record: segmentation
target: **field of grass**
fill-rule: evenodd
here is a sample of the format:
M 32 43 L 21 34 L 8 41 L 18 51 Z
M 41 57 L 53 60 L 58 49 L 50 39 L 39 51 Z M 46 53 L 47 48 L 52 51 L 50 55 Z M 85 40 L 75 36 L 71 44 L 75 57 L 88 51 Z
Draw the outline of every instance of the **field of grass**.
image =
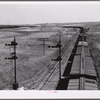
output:
M 14 79 L 14 71 L 13 60 L 5 60 L 5 57 L 11 57 L 12 48 L 10 46 L 10 48 L 5 46 L 6 43 L 11 43 L 9 42 L 13 41 L 13 37 L 16 36 L 16 40 L 18 44 L 17 47 L 17 58 L 18 56 L 17 63 L 17 82 L 19 83 L 19 87 L 24 86 L 22 87 L 29 88 L 30 86 L 31 85 L 29 84 L 34 85 L 34 83 L 40 81 L 40 77 L 44 77 L 45 79 L 45 75 L 49 73 L 53 68 L 56 62 L 51 61 L 51 59 L 56 58 L 58 55 L 58 49 L 48 48 L 48 45 L 56 45 L 58 42 L 59 35 L 58 31 L 59 27 L 55 26 L 50 26 L 44 27 L 38 26 L 36 27 L 26 27 L 10 28 L 6 28 L 0 29 L 0 81 L 0 89 L 8 89 L 12 88 L 12 86 Z M 63 51 L 62 54 L 66 50 L 64 46 L 68 47 L 67 46 L 68 42 L 71 41 L 71 37 L 73 36 L 76 31 L 72 29 L 68 30 L 61 30 Z M 47 38 L 47 40 L 45 42 L 45 55 L 43 55 L 43 41 L 39 38 Z M 30 80 L 32 81 L 28 84 Z M 67 34 L 71 33 L 70 34 L 70 35 Z M 32 82 L 32 84 L 31 83 Z
M 94 63 L 97 74 L 98 80 L 97 78 L 99 90 L 100 88 L 100 24 L 93 24 L 95 25 L 90 25 L 90 29 L 87 34 L 89 35 L 87 35 L 88 37 L 88 41 L 91 53 L 91 54 L 93 58 Z

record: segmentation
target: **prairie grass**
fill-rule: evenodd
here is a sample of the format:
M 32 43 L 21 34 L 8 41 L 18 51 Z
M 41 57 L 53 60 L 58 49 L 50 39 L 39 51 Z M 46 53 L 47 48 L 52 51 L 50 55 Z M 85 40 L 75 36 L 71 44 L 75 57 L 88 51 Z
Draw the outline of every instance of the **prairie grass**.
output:
M 100 49 L 97 47 L 97 45 L 99 41 L 97 40 L 98 38 L 100 39 L 99 37 L 100 37 L 100 35 L 88 35 L 88 43 L 89 43 L 90 53 L 91 53 L 92 57 L 93 58 L 94 64 L 95 65 L 95 69 L 97 74 L 97 82 L 98 82 L 98 87 L 100 89 Z M 99 36 L 99 37 L 98 36 Z

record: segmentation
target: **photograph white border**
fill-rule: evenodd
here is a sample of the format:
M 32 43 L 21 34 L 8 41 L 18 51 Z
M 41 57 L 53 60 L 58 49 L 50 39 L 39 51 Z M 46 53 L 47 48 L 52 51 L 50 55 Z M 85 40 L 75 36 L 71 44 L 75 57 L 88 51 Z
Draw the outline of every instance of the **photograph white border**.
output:
M 18 91 L 11 90 L 7 91 L 9 90 L 0 90 L 0 99 L 79 99 L 77 98 L 82 99 L 99 99 L 100 97 L 100 92 L 99 90 L 95 91 L 94 90 L 92 91 L 86 91 L 88 90 L 82 91 L 79 90 L 75 91 L 69 91 L 65 90 L 67 91 L 50 90 L 44 90 L 46 91 L 42 90 L 37 91 L 39 90 L 16 90 Z M 90 3 L 97 4 L 95 3 L 100 3 L 100 1 L 52 1 L 54 2 L 50 1 L 45 2 L 47 1 L 36 1 L 38 2 L 34 1 L 29 2 L 27 1 L 22 2 L 16 1 L 12 2 L 11 0 L 10 2 L 8 1 L 6 2 L 0 1 L 0 4 L 12 4 L 16 3 L 21 4 L 21 3 L 26 4 L 30 3 L 31 4 L 35 2 L 36 3 L 41 3 L 39 4 L 46 3 L 57 3 L 55 2 L 63 3 L 67 2 L 68 3 L 86 3 L 86 4 Z M 99 14 L 99 11 L 98 12 Z

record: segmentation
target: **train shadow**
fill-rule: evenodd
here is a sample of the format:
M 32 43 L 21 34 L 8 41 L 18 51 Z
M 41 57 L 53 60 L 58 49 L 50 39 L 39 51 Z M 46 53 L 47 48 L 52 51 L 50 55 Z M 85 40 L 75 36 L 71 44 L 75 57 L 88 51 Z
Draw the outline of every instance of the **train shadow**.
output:
M 69 78 L 68 78 L 70 74 L 71 68 L 72 68 L 73 60 L 74 60 L 74 56 L 75 56 L 77 49 L 78 41 L 79 42 L 80 36 L 78 38 L 74 46 L 74 47 L 68 60 L 68 62 L 66 66 L 65 70 L 63 75 L 63 77 L 66 77 L 62 79 L 62 78 L 59 80 L 58 85 L 57 85 L 56 90 L 67 90 L 68 84 L 69 83 Z M 66 78 L 67 77 L 67 78 Z

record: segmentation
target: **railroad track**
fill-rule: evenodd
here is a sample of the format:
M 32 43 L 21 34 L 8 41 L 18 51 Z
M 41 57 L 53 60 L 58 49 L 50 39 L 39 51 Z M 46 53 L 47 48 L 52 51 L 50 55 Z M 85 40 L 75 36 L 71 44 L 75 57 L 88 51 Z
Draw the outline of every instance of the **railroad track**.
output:
M 89 47 L 88 49 L 88 44 L 86 39 L 86 35 L 84 34 L 80 34 L 76 43 L 72 52 L 70 56 L 65 70 L 63 74 L 63 78 L 60 80 L 56 89 L 59 90 L 98 90 L 97 81 L 97 76 L 93 62 L 92 58 L 90 54 Z
M 59 79 L 59 65 L 57 62 L 53 69 L 46 77 L 43 81 L 43 83 L 42 81 L 39 87 L 37 87 L 37 90 L 55 90 L 57 86 Z M 74 44 L 75 46 L 75 41 L 77 40 L 79 33 L 80 32 L 76 32 L 72 39 L 73 41 L 74 42 L 70 42 L 68 45 L 67 49 L 62 56 L 62 58 L 63 58 L 61 63 L 62 63 L 61 73 L 63 73 L 66 67 L 66 65 L 66 64 L 68 64 L 63 62 L 67 62 L 68 59 L 71 53 L 71 49 L 72 51 Z
M 63 67 L 63 65 L 61 66 L 61 70 L 63 70 L 62 73 L 60 81 L 59 79 L 59 68 L 56 66 L 52 73 L 49 77 L 44 83 L 44 85 L 42 85 L 40 89 L 43 90 L 98 90 L 97 80 L 97 76 L 94 65 L 89 49 L 88 42 L 87 44 L 87 39 L 84 31 L 82 32 L 81 30 L 80 34 L 79 34 L 77 39 L 73 48 L 71 48 L 72 50 L 70 53 L 66 51 L 66 52 L 63 57 L 66 61 L 66 66 Z M 67 57 L 68 59 L 65 58 Z

